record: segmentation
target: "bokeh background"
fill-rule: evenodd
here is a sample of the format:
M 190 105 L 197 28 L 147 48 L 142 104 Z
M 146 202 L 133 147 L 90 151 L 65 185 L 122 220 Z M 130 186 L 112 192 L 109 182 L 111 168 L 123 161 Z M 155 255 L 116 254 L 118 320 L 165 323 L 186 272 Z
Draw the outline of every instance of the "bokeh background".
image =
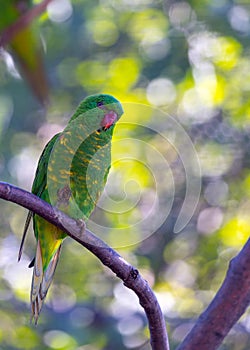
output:
M 164 313 L 169 333 L 171 348 L 175 348 L 216 293 L 225 275 L 230 259 L 237 254 L 247 239 L 250 231 L 250 96 L 250 6 L 248 1 L 216 0 L 185 1 L 121 0 L 56 0 L 34 23 L 43 45 L 45 70 L 50 89 L 50 105 L 46 110 L 38 102 L 14 65 L 10 54 L 1 52 L 0 69 L 0 179 L 30 190 L 39 155 L 50 137 L 63 129 L 78 103 L 87 95 L 100 92 L 111 93 L 124 104 L 125 114 L 115 131 L 112 169 L 106 192 L 91 219 L 90 228 L 118 250 L 122 256 L 137 267 L 156 293 Z M 66 239 L 53 283 L 37 327 L 29 325 L 29 294 L 32 270 L 27 267 L 35 251 L 35 241 L 31 228 L 21 262 L 17 263 L 17 255 L 27 211 L 16 205 L 0 201 L 0 349 L 42 349 L 79 350 L 150 349 L 146 319 L 136 297 L 91 254 L 70 239 Z M 230 333 L 220 348 L 224 350 L 249 350 L 250 338 L 250 316 L 247 312 Z M 197 184 L 184 213 L 191 220 L 178 232 L 173 231 L 185 197 L 189 182 Z M 189 139 L 194 146 L 186 148 L 184 140 Z M 197 154 L 199 162 L 192 166 Z M 186 166 L 189 153 L 191 162 Z M 158 208 L 153 207 L 157 198 Z M 151 214 L 150 223 L 145 219 Z

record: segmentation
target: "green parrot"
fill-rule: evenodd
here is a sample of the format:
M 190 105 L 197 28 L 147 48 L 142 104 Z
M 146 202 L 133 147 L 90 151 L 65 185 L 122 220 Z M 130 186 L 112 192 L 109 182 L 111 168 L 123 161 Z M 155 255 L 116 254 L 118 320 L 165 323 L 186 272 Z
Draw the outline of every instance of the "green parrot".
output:
M 45 73 L 42 60 L 40 40 L 39 39 L 31 26 L 27 26 L 22 29 L 18 30 L 12 39 L 8 43 L 8 47 L 16 60 L 18 61 L 22 74 L 28 82 L 32 89 L 32 90 L 42 104 L 48 103 L 48 87 Z M 0 35 L 6 35 L 8 29 L 11 25 L 15 24 L 20 17 L 25 14 L 32 4 L 32 1 L 28 0 L 0 0 Z
M 97 201 L 104 188 L 107 178 L 111 163 L 111 142 L 114 126 L 123 113 L 122 105 L 113 96 L 105 94 L 91 95 L 82 101 L 63 132 L 56 134 L 46 145 L 40 157 L 31 192 L 76 219 L 87 220 L 94 209 Z M 53 277 L 60 253 L 62 241 L 68 235 L 36 214 L 29 213 L 25 226 L 19 253 L 20 260 L 27 229 L 33 215 L 33 226 L 37 244 L 36 255 L 29 267 L 34 266 L 31 290 L 31 321 L 33 317 L 36 325 L 45 298 Z

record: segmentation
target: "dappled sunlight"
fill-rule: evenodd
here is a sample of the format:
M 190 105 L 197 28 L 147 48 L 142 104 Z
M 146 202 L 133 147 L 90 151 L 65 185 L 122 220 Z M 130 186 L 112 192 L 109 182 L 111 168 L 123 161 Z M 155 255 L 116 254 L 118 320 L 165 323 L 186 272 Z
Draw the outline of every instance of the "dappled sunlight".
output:
M 9 171 L 11 175 L 17 182 L 20 187 L 26 188 L 30 188 L 30 186 L 33 180 L 36 168 L 36 159 L 37 159 L 34 155 L 33 150 L 26 148 L 24 148 L 21 153 L 15 156 L 9 161 L 8 166 Z M 24 168 L 21 165 L 25 163 L 26 164 Z
M 92 309 L 84 307 L 79 307 L 79 306 L 75 308 L 74 309 L 70 314 L 71 323 L 72 323 L 74 327 L 81 329 L 84 327 L 87 327 L 91 325 L 94 321 L 95 317 L 95 313 Z
M 58 23 L 63 22 L 67 20 L 72 16 L 73 10 L 71 3 L 69 0 L 58 0 L 60 1 L 55 1 L 50 3 L 47 8 L 49 18 L 53 21 Z
M 149 84 L 147 88 L 147 98 L 149 102 L 153 105 L 160 106 L 168 104 L 174 101 L 176 96 L 176 93 L 174 84 L 168 79 L 161 78 L 153 80 L 149 83 Z
M 186 1 L 130 0 L 104 0 L 97 2 L 89 0 L 59 0 L 51 2 L 34 26 L 42 40 L 41 49 L 44 53 L 44 63 L 50 86 L 50 103 L 45 109 L 39 105 L 29 89 L 11 49 L 7 46 L 0 53 L 0 178 L 30 191 L 39 157 L 46 144 L 54 135 L 63 130 L 82 99 L 88 95 L 102 93 L 111 94 L 120 101 L 124 109 L 124 114 L 115 127 L 112 141 L 112 158 L 110 171 L 105 189 L 86 226 L 108 244 L 117 249 L 122 257 L 137 268 L 156 293 L 167 323 L 172 348 L 177 347 L 200 314 L 207 307 L 222 283 L 230 261 L 247 241 L 250 230 L 250 65 L 249 57 L 250 14 L 247 2 L 233 2 L 228 0 L 191 2 Z M 17 263 L 18 251 L 27 211 L 12 203 L 1 201 L 0 217 L 0 348 L 7 349 L 124 350 L 139 347 L 149 349 L 148 339 L 147 320 L 135 294 L 125 286 L 89 252 L 70 238 L 65 239 L 61 256 L 47 300 L 36 328 L 29 326 L 29 297 L 32 269 L 27 268 L 35 253 L 35 240 L 32 225 L 28 231 L 21 261 Z M 223 343 L 225 350 L 248 350 L 250 341 L 250 319 L 248 310 Z M 94 155 L 88 174 L 90 181 L 96 161 Z
M 115 298 L 110 307 L 112 312 L 113 316 L 119 319 L 133 315 L 134 312 L 138 312 L 142 314 L 143 314 L 143 310 L 141 306 L 136 302 L 134 301 L 138 300 L 138 298 L 131 289 L 124 289 L 122 284 L 121 283 L 117 283 L 114 289 L 114 296 Z
M 230 10 L 228 16 L 232 28 L 242 33 L 246 33 L 250 32 L 250 17 L 249 13 L 243 6 L 235 5 Z
M 65 332 L 58 330 L 50 330 L 52 331 L 47 331 L 44 335 L 44 343 L 52 349 L 73 349 L 71 350 L 75 349 L 76 345 L 75 339 Z
M 198 152 L 203 176 L 220 176 L 228 172 L 233 164 L 234 158 L 237 158 L 239 155 L 237 151 L 229 146 L 223 146 L 213 143 L 208 143 L 200 146 Z
M 62 284 L 54 284 L 51 293 L 49 304 L 56 312 L 66 312 L 71 309 L 73 308 L 76 303 L 76 295 L 73 289 L 66 285 Z
M 250 220 L 245 218 L 235 217 L 224 225 L 221 229 L 219 233 L 221 239 L 224 244 L 231 247 L 241 247 L 247 240 L 249 236 L 250 224 Z
M 13 102 L 10 96 L 6 95 L 1 95 L 0 98 L 0 138 L 3 132 L 4 133 L 8 127 L 11 119 L 13 115 L 14 107 Z
M 210 207 L 212 208 L 207 208 L 201 211 L 198 217 L 197 222 L 197 231 L 203 234 L 211 234 L 218 230 L 221 226 L 223 221 L 223 214 L 222 209 L 214 207 Z

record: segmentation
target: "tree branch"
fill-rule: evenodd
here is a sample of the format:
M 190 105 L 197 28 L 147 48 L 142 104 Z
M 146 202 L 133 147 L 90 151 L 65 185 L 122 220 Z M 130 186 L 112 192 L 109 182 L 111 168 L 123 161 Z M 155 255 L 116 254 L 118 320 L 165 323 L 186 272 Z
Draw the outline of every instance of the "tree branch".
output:
M 18 32 L 25 28 L 37 17 L 42 13 L 44 12 L 47 6 L 52 0 L 44 0 L 39 4 L 33 7 L 28 11 L 19 17 L 18 20 L 8 27 L 3 31 L 0 37 L 0 47 L 3 47 L 7 45 L 13 38 Z
M 163 316 L 157 300 L 154 294 L 146 282 L 135 268 L 124 260 L 120 255 L 95 235 L 85 228 L 84 222 L 80 220 L 74 220 L 34 195 L 21 189 L 6 183 L 0 182 L 0 198 L 16 203 L 36 213 L 61 229 L 65 232 L 72 238 L 85 247 L 101 260 L 103 264 L 110 268 L 119 278 L 123 280 L 125 286 L 131 289 L 137 294 L 140 304 L 144 309 L 148 319 L 149 324 L 151 344 L 153 350 L 169 350 L 168 340 Z M 250 238 L 241 251 L 235 258 L 231 260 L 226 277 L 221 287 L 213 300 L 208 307 L 198 319 L 195 325 L 178 348 L 178 350 L 192 350 L 196 349 L 209 350 L 213 350 L 217 349 L 230 330 L 243 314 L 250 303 Z
M 213 300 L 205 311 L 201 315 L 198 319 L 195 325 L 187 336 L 177 350 L 192 350 L 196 349 L 209 350 L 216 350 L 230 330 L 243 314 L 250 303 L 250 238 L 237 256 L 231 260 L 226 277 L 221 287 Z
M 150 341 L 153 350 L 169 350 L 168 340 L 164 318 L 156 297 L 146 281 L 142 278 L 137 270 L 127 262 L 114 250 L 87 229 L 83 221 L 73 219 L 33 194 L 9 184 L 0 181 L 0 198 L 16 203 L 34 212 L 61 229 L 68 234 L 68 235 L 90 251 L 108 267 L 123 281 L 124 285 L 135 292 L 139 299 L 140 304 L 144 309 L 148 320 L 150 333 Z

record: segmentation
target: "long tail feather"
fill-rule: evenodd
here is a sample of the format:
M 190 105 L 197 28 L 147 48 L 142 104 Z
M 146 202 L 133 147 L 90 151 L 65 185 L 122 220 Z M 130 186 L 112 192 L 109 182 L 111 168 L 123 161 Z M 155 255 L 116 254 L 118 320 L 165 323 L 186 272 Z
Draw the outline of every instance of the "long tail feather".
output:
M 38 239 L 37 248 L 35 262 L 34 266 L 32 282 L 30 298 L 31 300 L 31 323 L 34 317 L 35 324 L 37 324 L 40 312 L 42 308 L 43 302 L 47 294 L 49 288 L 53 279 L 58 260 L 60 255 L 61 244 L 58 249 L 53 256 L 48 266 L 45 271 L 43 271 L 42 260 L 41 247 Z
M 18 257 L 18 261 L 20 261 L 22 253 L 25 240 L 29 225 L 30 225 L 31 217 L 32 219 L 33 212 L 29 211 L 28 216 L 27 216 L 25 224 L 22 238 L 19 250 Z

